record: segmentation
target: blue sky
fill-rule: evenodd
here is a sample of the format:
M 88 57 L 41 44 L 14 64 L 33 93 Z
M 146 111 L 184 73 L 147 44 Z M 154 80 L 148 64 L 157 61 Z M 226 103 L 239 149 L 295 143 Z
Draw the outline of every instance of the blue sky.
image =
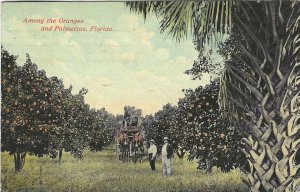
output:
M 33 62 L 46 71 L 48 76 L 56 76 L 62 80 L 67 88 L 72 83 L 74 93 L 78 92 L 83 86 L 89 90 L 85 101 L 94 108 L 100 108 L 104 107 L 113 114 L 122 114 L 124 105 L 130 105 L 142 109 L 144 115 L 157 112 L 166 103 L 177 104 L 178 98 L 183 97 L 182 89 L 193 88 L 209 83 L 209 75 L 205 75 L 201 81 L 193 81 L 182 72 L 192 66 L 193 60 L 197 58 L 197 53 L 194 48 L 191 38 L 179 43 L 159 32 L 159 20 L 153 15 L 148 16 L 145 22 L 142 15 L 131 13 L 122 2 L 60 2 L 52 3 L 48 2 L 40 3 L 35 2 L 17 3 L 2 3 L 2 45 L 10 52 L 19 56 L 17 61 L 21 66 L 25 61 L 25 56 L 28 52 Z M 86 27 L 89 31 L 91 25 L 113 28 L 111 32 L 76 32 L 40 31 L 41 27 L 49 27 L 53 25 Z M 54 24 L 23 23 L 25 18 L 32 19 L 45 19 L 49 18 L 78 19 L 84 20 L 84 24 L 64 24 L 60 23 Z

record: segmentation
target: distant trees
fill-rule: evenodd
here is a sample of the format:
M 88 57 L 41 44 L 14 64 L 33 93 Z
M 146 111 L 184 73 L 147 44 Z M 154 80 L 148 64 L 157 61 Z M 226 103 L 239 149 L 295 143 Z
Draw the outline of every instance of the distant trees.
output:
M 174 135 L 173 132 L 176 122 L 175 116 L 174 115 L 176 111 L 176 107 L 171 105 L 172 104 L 165 104 L 167 105 L 163 106 L 162 110 L 159 110 L 154 116 L 150 115 L 145 117 L 142 125 L 145 133 L 146 137 L 147 140 L 154 139 L 154 140 L 159 152 L 160 152 L 161 149 L 163 145 L 163 137 L 165 136 L 170 137 L 170 141 L 176 141 L 173 139 L 171 139 Z
M 91 125 L 90 109 L 89 105 L 84 103 L 84 96 L 88 91 L 85 89 L 81 89 L 77 95 L 71 95 L 71 87 L 67 90 L 63 91 L 61 98 L 62 105 L 60 109 L 60 125 L 53 128 L 50 133 L 51 138 L 49 147 L 50 153 L 50 157 L 55 158 L 58 153 L 59 161 L 61 161 L 63 148 L 66 152 L 70 152 L 73 156 L 78 158 L 82 158 L 82 154 L 85 147 L 87 147 L 90 140 Z
M 116 119 L 113 115 L 108 113 L 103 107 L 102 109 L 98 110 L 92 110 L 91 113 L 92 120 L 93 122 L 91 135 L 91 139 L 89 143 L 89 146 L 92 151 L 98 151 L 102 150 L 104 146 L 106 146 L 112 142 L 115 135 L 115 128 L 117 128 L 118 127 Z
M 111 130 L 110 125 L 106 120 L 110 118 L 113 123 L 114 116 L 106 114 L 109 118 L 104 119 L 98 118 L 97 114 L 84 102 L 84 95 L 88 92 L 84 88 L 76 96 L 71 93 L 72 88 L 65 89 L 62 81 L 55 77 L 48 78 L 45 71 L 38 69 L 37 65 L 32 63 L 28 54 L 26 62 L 23 66 L 17 66 L 16 61 L 17 57 L 10 54 L 2 48 L 1 53 L 1 84 L 2 90 L 1 94 L 2 98 L 1 109 L 1 145 L 2 151 L 7 151 L 14 156 L 15 170 L 20 171 L 23 167 L 25 162 L 25 158 L 28 153 L 32 155 L 41 156 L 50 154 L 51 157 L 57 157 L 57 153 L 61 159 L 62 150 L 68 151 L 75 157 L 82 157 L 83 148 L 90 145 L 92 141 L 98 140 L 98 146 L 94 148 L 100 149 L 111 141 L 113 136 L 108 132 Z M 95 138 L 95 132 L 106 132 L 99 138 Z

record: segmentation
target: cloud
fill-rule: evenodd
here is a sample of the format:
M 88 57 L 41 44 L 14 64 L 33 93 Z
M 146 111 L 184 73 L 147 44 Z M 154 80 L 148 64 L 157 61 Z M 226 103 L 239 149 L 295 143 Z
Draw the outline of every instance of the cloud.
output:
M 194 58 L 187 58 L 184 56 L 176 56 L 175 59 L 176 64 L 183 65 L 186 67 L 187 66 L 192 66 L 193 62 L 194 62 Z
M 82 42 L 76 41 L 72 39 L 73 37 L 73 36 L 72 32 L 68 32 L 70 31 L 62 33 L 62 34 L 59 38 L 58 42 L 61 47 L 63 47 L 65 53 L 66 51 L 67 55 L 72 55 L 72 57 L 68 57 L 68 62 L 73 65 L 77 63 L 77 65 L 85 65 L 86 61 L 85 55 L 83 51 L 82 50 Z
M 122 62 L 126 63 L 125 64 L 129 62 L 131 62 L 135 59 L 135 55 L 133 53 L 129 52 L 126 52 L 121 54 L 121 58 Z
M 138 28 L 140 24 L 139 23 L 137 16 L 133 15 L 122 15 L 120 18 L 121 23 L 125 23 L 126 25 L 125 24 L 126 29 L 134 30 Z
M 103 76 L 98 76 L 100 75 L 94 76 L 89 75 L 84 77 L 84 81 L 85 81 L 89 84 L 96 84 L 100 85 L 105 84 L 112 84 L 113 82 L 110 78 Z
M 150 16 L 145 24 L 141 15 L 134 15 L 124 10 L 123 4 L 118 9 L 116 4 L 113 4 L 114 12 L 107 12 L 108 7 L 81 7 L 82 17 L 85 21 L 84 25 L 112 25 L 114 31 L 106 33 L 95 33 L 89 32 L 85 33 L 67 32 L 47 33 L 38 31 L 38 25 L 25 25 L 12 15 L 5 22 L 4 39 L 10 38 L 12 50 L 17 50 L 24 55 L 29 52 L 33 60 L 49 74 L 63 78 L 64 84 L 68 87 L 71 83 L 75 94 L 83 87 L 89 90 L 85 100 L 93 107 L 105 107 L 110 113 L 123 113 L 123 105 L 132 105 L 143 109 L 143 114 L 153 113 L 169 102 L 176 104 L 178 98 L 183 96 L 182 88 L 194 88 L 202 82 L 192 81 L 182 72 L 192 66 L 194 60 L 197 55 L 191 42 L 180 44 L 165 38 L 155 26 L 160 25 L 155 17 Z M 78 11 L 68 6 L 53 6 L 49 4 L 47 13 L 37 8 L 33 11 L 47 18 L 49 13 L 58 19 L 62 13 L 67 17 L 78 15 Z M 203 82 L 210 80 L 206 75 Z M 31 15 L 22 12 L 18 14 Z M 15 36 L 19 41 L 13 40 Z
M 102 93 L 104 107 L 113 112 L 122 110 L 124 105 L 132 105 L 138 108 L 142 108 L 144 114 L 148 114 L 158 110 L 165 104 L 169 102 L 176 104 L 179 98 L 184 96 L 181 90 L 185 88 L 197 87 L 200 83 L 195 81 L 192 82 L 188 76 L 182 72 L 192 65 L 194 57 L 179 56 L 171 57 L 170 49 L 163 46 L 163 44 L 154 44 L 153 38 L 155 34 L 152 30 L 147 30 L 138 20 L 136 16 L 120 17 L 120 26 L 123 30 L 112 37 L 105 37 L 103 43 L 98 48 L 99 57 L 101 60 L 99 63 L 111 62 L 111 67 L 105 66 L 106 73 L 112 81 L 105 84 L 112 84 L 111 86 L 97 87 Z M 125 63 L 126 66 L 120 65 Z
M 109 47 L 107 48 L 113 51 L 119 51 L 117 52 L 121 51 L 121 46 L 120 48 L 119 42 L 118 44 L 115 40 L 111 39 L 106 39 L 104 40 L 105 44 Z
M 63 12 L 57 8 L 53 8 L 52 11 L 54 14 L 59 15 L 63 15 Z
M 164 48 L 159 48 L 156 52 L 155 56 L 157 56 L 155 57 L 161 60 L 165 60 L 169 59 L 169 50 Z
M 153 49 L 154 47 L 153 42 L 152 44 L 151 39 L 154 35 L 154 33 L 155 32 L 146 30 L 145 27 L 142 27 L 139 22 L 140 18 L 138 16 L 134 15 L 125 15 L 127 16 L 121 15 L 123 16 L 119 17 L 120 22 L 121 26 L 120 27 L 127 31 L 126 36 L 131 36 L 132 40 L 139 44 L 146 50 Z
M 69 43 L 72 36 L 72 33 L 68 31 L 64 33 L 60 36 L 59 41 L 58 41 L 61 46 L 64 46 Z

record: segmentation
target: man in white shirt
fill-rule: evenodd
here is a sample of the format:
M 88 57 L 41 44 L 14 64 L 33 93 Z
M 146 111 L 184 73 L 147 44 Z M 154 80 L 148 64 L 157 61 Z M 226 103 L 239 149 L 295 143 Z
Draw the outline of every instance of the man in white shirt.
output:
M 150 162 L 151 170 L 154 171 L 155 171 L 155 161 L 157 152 L 157 148 L 155 144 L 154 145 L 154 141 L 152 138 L 150 141 L 150 146 L 148 150 L 149 162 Z
M 171 158 L 173 154 L 173 150 L 171 145 L 169 144 L 168 143 L 168 138 L 166 137 L 164 137 L 164 144 L 162 148 L 162 159 L 163 171 L 163 175 L 166 176 L 170 176 L 172 174 L 171 165 Z

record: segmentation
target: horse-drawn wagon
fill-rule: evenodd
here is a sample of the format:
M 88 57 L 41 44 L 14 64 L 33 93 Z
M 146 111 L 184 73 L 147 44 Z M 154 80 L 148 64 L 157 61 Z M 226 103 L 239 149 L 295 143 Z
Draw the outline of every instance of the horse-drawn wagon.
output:
M 119 159 L 120 160 L 124 162 L 140 162 L 144 156 L 144 146 L 142 132 L 141 126 L 138 125 L 138 120 L 134 121 L 135 122 L 123 120 L 122 125 L 121 127 L 117 129 L 116 134 L 116 153 Z

